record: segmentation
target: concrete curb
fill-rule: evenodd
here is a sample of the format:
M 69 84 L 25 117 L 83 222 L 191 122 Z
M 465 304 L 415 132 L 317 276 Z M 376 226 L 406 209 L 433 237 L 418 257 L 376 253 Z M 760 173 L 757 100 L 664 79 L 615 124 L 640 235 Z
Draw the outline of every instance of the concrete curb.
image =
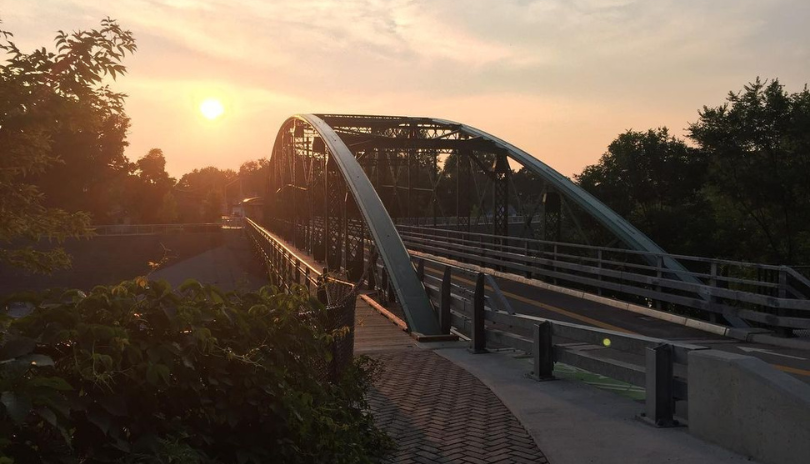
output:
M 581 290 L 574 290 L 505 272 L 467 263 L 461 263 L 451 259 L 440 257 L 426 253 L 411 251 L 411 255 L 427 258 L 447 264 L 465 268 L 475 271 L 487 273 L 500 278 L 575 297 L 665 321 L 710 333 L 743 341 L 796 349 L 810 350 L 810 341 L 783 338 L 774 336 L 772 331 L 766 329 L 752 328 L 745 329 L 729 327 L 700 320 L 661 311 L 634 304 L 592 294 Z

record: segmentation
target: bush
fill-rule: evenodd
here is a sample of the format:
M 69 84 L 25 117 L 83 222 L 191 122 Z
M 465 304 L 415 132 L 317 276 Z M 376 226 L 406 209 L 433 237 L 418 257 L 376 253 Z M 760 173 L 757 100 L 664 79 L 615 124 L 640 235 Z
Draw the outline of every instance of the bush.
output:
M 87 295 L 80 291 L 24 296 L 31 313 L 14 320 L 4 314 L 0 331 L 0 463 L 99 463 L 116 462 L 163 463 L 372 462 L 390 448 L 390 439 L 374 426 L 363 397 L 378 366 L 368 359 L 359 357 L 336 384 L 327 382 L 323 370 L 330 357 L 328 346 L 341 333 L 324 331 L 325 310 L 302 290 L 288 295 L 267 287 L 256 293 L 224 293 L 216 288 L 189 280 L 173 292 L 167 283 L 140 279 L 109 287 L 98 286 Z

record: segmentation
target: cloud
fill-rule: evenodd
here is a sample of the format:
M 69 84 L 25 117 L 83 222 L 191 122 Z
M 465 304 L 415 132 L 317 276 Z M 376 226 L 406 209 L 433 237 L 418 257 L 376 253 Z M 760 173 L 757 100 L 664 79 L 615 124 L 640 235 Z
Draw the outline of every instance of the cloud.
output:
M 653 0 L 240 0 L 115 0 L 38 0 L 3 4 L 3 26 L 15 32 L 21 46 L 50 44 L 56 29 L 94 28 L 108 14 L 136 34 L 140 51 L 125 62 L 131 72 L 118 86 L 130 94 L 128 109 L 133 117 L 132 146 L 136 153 L 167 142 L 179 153 L 184 145 L 214 162 L 216 143 L 195 143 L 183 134 L 209 136 L 188 117 L 197 94 L 219 92 L 232 100 L 244 124 L 264 131 L 294 112 L 321 111 L 400 113 L 443 116 L 473 123 L 480 121 L 496 135 L 517 137 L 515 144 L 561 154 L 562 161 L 580 160 L 561 170 L 574 173 L 589 149 L 597 160 L 609 131 L 670 125 L 677 131 L 694 118 L 700 105 L 721 103 L 728 90 L 737 89 L 757 76 L 778 77 L 792 89 L 805 84 L 810 50 L 810 5 L 806 0 Z M 257 154 L 244 140 L 259 140 L 242 128 L 231 128 L 228 137 L 244 156 Z M 542 136 L 542 145 L 531 138 L 531 123 Z

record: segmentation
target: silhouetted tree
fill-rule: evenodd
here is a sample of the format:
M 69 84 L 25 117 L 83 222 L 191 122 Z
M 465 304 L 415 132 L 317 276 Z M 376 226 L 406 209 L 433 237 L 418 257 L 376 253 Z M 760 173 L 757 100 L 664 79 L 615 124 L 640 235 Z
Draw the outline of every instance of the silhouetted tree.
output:
M 130 199 L 129 212 L 133 215 L 135 220 L 142 223 L 173 222 L 177 220 L 177 211 L 176 202 L 172 203 L 175 197 L 167 198 L 176 181 L 169 176 L 165 169 L 165 157 L 161 149 L 153 148 L 135 163 L 137 176 L 135 182 L 130 182 Z
M 200 169 L 195 169 L 191 172 L 183 175 L 177 183 L 174 193 L 177 200 L 179 220 L 183 222 L 195 222 L 217 220 L 224 212 L 224 193 L 228 184 L 236 180 L 238 175 L 231 169 L 222 170 L 211 166 Z
M 666 128 L 640 132 L 631 130 L 622 134 L 608 146 L 608 150 L 597 164 L 586 167 L 575 179 L 584 188 L 651 237 L 667 251 L 688 254 L 707 254 L 713 252 L 712 227 L 713 212 L 701 192 L 707 180 L 705 157 L 699 152 L 687 146 L 683 141 L 671 136 Z
M 726 104 L 714 108 L 704 107 L 700 112 L 700 119 L 689 127 L 690 136 L 708 157 L 710 190 L 706 191 L 721 216 L 723 234 L 738 239 L 737 257 L 787 264 L 810 260 L 810 156 L 810 93 L 806 86 L 801 92 L 789 94 L 776 78 L 770 82 L 757 79 L 738 93 L 729 93 Z
M 0 260 L 36 271 L 47 271 L 69 265 L 69 258 L 60 247 L 45 251 L 36 251 L 30 243 L 45 237 L 59 242 L 68 237 L 86 235 L 90 217 L 78 210 L 103 210 L 103 191 L 110 172 L 128 169 L 123 153 L 124 138 L 128 121 L 123 110 L 124 95 L 113 91 L 101 81 L 107 74 L 114 79 L 126 71 L 120 63 L 126 53 L 132 53 L 137 49 L 132 35 L 109 18 L 102 21 L 100 30 L 80 31 L 69 34 L 60 31 L 56 37 L 56 53 L 43 48 L 27 53 L 22 52 L 9 38 L 11 34 L 0 31 L 0 46 L 7 54 L 7 62 L 0 69 L 0 204 Z

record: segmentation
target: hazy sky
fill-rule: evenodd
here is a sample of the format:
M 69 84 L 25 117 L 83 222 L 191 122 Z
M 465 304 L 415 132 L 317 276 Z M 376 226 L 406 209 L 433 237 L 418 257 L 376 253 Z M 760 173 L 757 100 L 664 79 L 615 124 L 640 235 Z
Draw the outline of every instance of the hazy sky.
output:
M 680 136 L 703 105 L 721 105 L 728 90 L 738 90 L 758 76 L 779 78 L 791 92 L 800 90 L 810 77 L 810 1 L 806 0 L 573 0 L 356 0 L 336 1 L 288 0 L 0 0 L 0 19 L 23 49 L 51 44 L 56 31 L 94 28 L 107 15 L 134 32 L 140 50 L 124 62 L 130 73 L 113 86 L 128 94 L 127 111 L 132 120 L 127 156 L 134 161 L 155 146 L 163 149 L 172 176 L 207 165 L 236 169 L 245 160 L 269 156 L 277 129 L 288 116 L 298 113 L 321 112 L 431 116 L 464 122 L 505 139 L 569 176 L 596 161 L 620 131 L 665 126 Z M 209 97 L 219 98 L 225 106 L 224 117 L 207 122 L 199 113 L 200 102 Z

